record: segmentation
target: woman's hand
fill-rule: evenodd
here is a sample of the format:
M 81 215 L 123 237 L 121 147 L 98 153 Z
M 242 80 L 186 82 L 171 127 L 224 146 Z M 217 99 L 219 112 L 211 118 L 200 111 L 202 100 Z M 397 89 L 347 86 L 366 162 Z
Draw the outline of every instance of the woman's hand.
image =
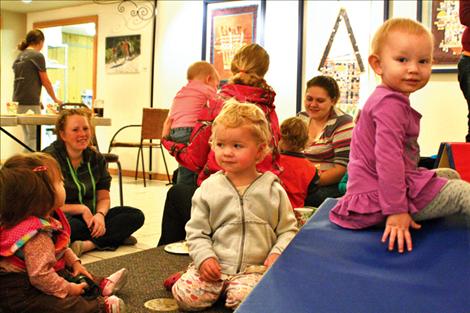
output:
M 77 261 L 73 263 L 72 268 L 72 276 L 74 276 L 74 277 L 81 274 L 84 275 L 93 280 L 93 278 L 92 276 L 81 263 L 77 260 Z
M 75 296 L 79 296 L 83 294 L 84 293 L 84 289 L 88 287 L 87 283 L 83 282 L 79 284 L 72 283 L 70 284 L 69 289 L 68 295 Z
M 92 224 L 93 214 L 92 214 L 90 209 L 85 205 L 81 205 L 81 212 L 82 217 L 86 224 L 89 229 L 90 229 Z
M 202 280 L 210 282 L 219 280 L 221 277 L 221 268 L 219 262 L 213 257 L 206 259 L 201 265 L 199 269 L 199 273 L 202 279 Z
M 106 231 L 104 215 L 98 213 L 93 216 L 92 217 L 91 224 L 89 228 L 91 232 L 91 236 L 94 238 L 100 237 L 104 235 Z
M 409 229 L 411 227 L 414 229 L 420 229 L 421 225 L 417 224 L 412 218 L 409 213 L 401 213 L 397 214 L 389 215 L 386 220 L 386 226 L 382 238 L 382 242 L 385 243 L 389 237 L 388 250 L 393 251 L 395 244 L 397 240 L 398 252 L 403 254 L 405 243 L 408 251 L 412 251 L 412 240 L 411 235 Z
M 264 262 L 264 265 L 269 268 L 277 259 L 277 258 L 281 255 L 276 253 L 271 253 L 271 255 L 270 253 Z

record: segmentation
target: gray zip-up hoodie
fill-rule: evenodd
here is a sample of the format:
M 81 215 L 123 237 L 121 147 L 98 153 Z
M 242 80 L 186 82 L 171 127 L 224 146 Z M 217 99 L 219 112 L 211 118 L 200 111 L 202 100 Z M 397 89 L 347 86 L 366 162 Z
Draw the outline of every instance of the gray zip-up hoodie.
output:
M 199 268 L 203 261 L 211 257 L 218 259 L 222 269 L 222 273 L 233 274 L 243 272 L 248 265 L 262 265 L 270 253 L 282 253 L 297 231 L 296 220 L 286 192 L 280 184 L 277 176 L 270 172 L 264 173 L 251 183 L 241 197 L 236 188 L 221 170 L 207 178 L 196 191 L 192 199 L 191 219 L 186 225 L 186 237 L 190 253 L 196 267 Z

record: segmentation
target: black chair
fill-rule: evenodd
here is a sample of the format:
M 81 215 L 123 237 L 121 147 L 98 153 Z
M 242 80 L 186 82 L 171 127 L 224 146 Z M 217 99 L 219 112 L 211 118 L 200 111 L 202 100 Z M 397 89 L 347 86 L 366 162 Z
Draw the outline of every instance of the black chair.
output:
M 119 160 L 119 156 L 117 154 L 109 153 L 101 153 L 99 148 L 94 127 L 92 125 L 92 144 L 103 156 L 108 164 L 111 163 L 116 163 L 118 171 L 119 189 L 120 200 L 120 204 L 122 207 L 124 203 L 123 198 L 122 172 L 121 164 Z M 59 111 L 68 109 L 85 108 L 89 110 L 89 108 L 86 104 L 80 103 L 64 103 L 59 106 Z

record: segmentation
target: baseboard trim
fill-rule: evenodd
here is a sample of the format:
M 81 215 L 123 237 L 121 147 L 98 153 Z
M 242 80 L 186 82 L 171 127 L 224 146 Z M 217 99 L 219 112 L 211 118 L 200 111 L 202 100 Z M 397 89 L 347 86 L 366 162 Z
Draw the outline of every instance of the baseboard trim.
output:
M 152 173 L 146 172 L 147 177 L 145 178 L 149 179 L 149 174 L 153 175 L 152 176 L 152 180 L 155 180 L 168 181 L 168 178 L 166 174 L 160 173 L 150 172 Z M 122 171 L 122 175 L 126 177 L 135 177 L 135 171 L 133 170 L 129 170 L 123 169 Z M 110 174 L 115 175 L 119 174 L 116 168 L 109 168 L 108 170 Z M 143 179 L 143 172 L 139 171 L 136 176 Z M 172 175 L 170 175 L 170 179 L 172 179 Z

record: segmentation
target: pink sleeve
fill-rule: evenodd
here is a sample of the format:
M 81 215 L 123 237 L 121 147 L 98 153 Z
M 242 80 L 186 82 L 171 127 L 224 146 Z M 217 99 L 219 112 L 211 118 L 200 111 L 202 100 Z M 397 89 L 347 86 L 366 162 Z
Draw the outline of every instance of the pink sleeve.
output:
M 68 267 L 72 267 L 73 263 L 80 260 L 70 248 L 67 248 L 64 253 L 64 255 L 63 257 L 65 261 L 65 263 Z
M 68 295 L 70 283 L 58 275 L 54 268 L 56 261 L 54 253 L 54 246 L 52 240 L 47 234 L 39 233 L 25 244 L 24 249 L 24 253 L 26 268 L 30 281 L 32 285 L 46 294 L 52 295 L 60 298 L 64 298 Z
M 376 105 L 373 114 L 373 121 L 376 128 L 375 133 L 375 145 L 374 150 L 376 161 L 376 168 L 378 179 L 379 202 L 381 206 L 383 215 L 387 215 L 408 212 L 409 208 L 407 194 L 407 188 L 405 180 L 405 163 L 403 155 L 405 150 L 406 126 L 409 122 L 408 116 L 409 114 L 405 100 L 394 94 L 381 100 L 381 104 Z

